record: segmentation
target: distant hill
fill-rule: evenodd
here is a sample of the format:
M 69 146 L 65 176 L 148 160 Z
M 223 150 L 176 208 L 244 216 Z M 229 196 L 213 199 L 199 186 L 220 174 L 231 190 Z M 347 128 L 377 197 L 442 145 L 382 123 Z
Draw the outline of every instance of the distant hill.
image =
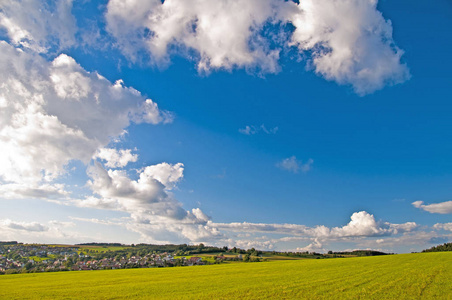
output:
M 84 243 L 76 244 L 76 246 L 98 246 L 103 247 L 101 246 L 110 247 L 119 247 L 124 245 L 120 243 L 100 243 L 92 242 L 90 243 Z
M 445 243 L 442 245 L 440 245 L 432 247 L 428 249 L 421 251 L 424 252 L 437 252 L 452 251 L 452 243 Z
M 391 253 L 386 253 L 378 251 L 370 250 L 353 250 L 355 251 L 345 252 L 331 252 L 333 251 L 328 252 L 329 254 L 344 255 L 363 256 L 373 256 L 384 255 L 393 254 Z
M 0 241 L 0 245 L 15 245 L 19 243 L 16 241 Z

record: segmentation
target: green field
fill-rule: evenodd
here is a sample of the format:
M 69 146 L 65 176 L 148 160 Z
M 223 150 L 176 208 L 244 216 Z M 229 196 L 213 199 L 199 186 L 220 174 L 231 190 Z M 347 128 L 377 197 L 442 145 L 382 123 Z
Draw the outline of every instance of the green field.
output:
M 385 256 L 308 260 L 279 261 L 170 268 L 136 269 L 25 274 L 0 276 L 0 299 L 53 299 L 57 298 L 72 299 L 245 299 L 452 299 L 452 252 L 439 252 L 435 253 L 406 254 Z

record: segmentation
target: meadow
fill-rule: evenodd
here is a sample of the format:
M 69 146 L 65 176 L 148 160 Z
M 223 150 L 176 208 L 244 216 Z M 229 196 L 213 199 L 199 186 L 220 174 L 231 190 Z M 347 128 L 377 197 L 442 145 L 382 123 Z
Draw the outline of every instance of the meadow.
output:
M 436 252 L 366 257 L 307 260 L 294 260 L 184 267 L 143 269 L 135 269 L 46 273 L 7 275 L 0 276 L 0 299 L 190 299 L 452 299 L 452 252 Z

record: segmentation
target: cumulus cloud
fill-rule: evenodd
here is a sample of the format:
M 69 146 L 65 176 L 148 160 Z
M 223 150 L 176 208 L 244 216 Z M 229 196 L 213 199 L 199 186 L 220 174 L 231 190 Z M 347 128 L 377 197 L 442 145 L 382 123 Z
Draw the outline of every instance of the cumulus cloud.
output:
M 155 178 L 150 166 L 145 168 L 139 175 L 138 180 L 132 180 L 124 170 L 106 170 L 100 163 L 96 162 L 88 168 L 88 174 L 92 179 L 87 183 L 95 194 L 99 195 L 101 199 L 108 201 L 112 200 L 116 201 L 118 208 L 133 212 L 142 212 L 146 207 L 150 207 L 155 203 L 160 209 L 160 204 L 169 204 L 172 200 L 165 191 L 166 187 L 162 182 Z M 173 212 L 174 217 L 178 215 L 178 210 Z M 179 167 L 183 169 L 182 163 Z M 152 214 L 154 212 L 150 211 L 148 213 Z M 163 211 L 166 209 L 162 207 Z M 179 178 L 173 180 L 181 179 Z
M 374 216 L 364 211 L 353 213 L 348 224 L 338 227 L 329 227 L 322 225 L 311 227 L 298 224 L 272 224 L 243 222 L 225 223 L 216 223 L 209 220 L 208 225 L 219 230 L 220 232 L 224 232 L 226 236 L 237 236 L 233 243 L 229 240 L 220 240 L 225 243 L 228 242 L 232 246 L 252 244 L 256 245 L 260 249 L 273 249 L 282 244 L 289 245 L 306 244 L 306 246 L 296 247 L 293 251 L 303 252 L 308 251 L 324 252 L 326 246 L 333 242 L 351 243 L 358 246 L 365 243 L 364 241 L 386 240 L 407 235 L 417 230 L 419 226 L 413 222 L 409 222 L 401 224 L 396 224 L 375 220 Z M 262 237 L 260 239 L 256 234 L 263 233 L 273 238 Z
M 132 154 L 131 149 L 125 149 L 105 148 L 101 148 L 97 150 L 97 151 L 94 157 L 106 161 L 106 166 L 112 168 L 121 168 L 126 166 L 130 162 L 135 162 L 139 159 L 137 154 Z
M 448 201 L 426 205 L 425 206 L 423 201 L 416 201 L 411 204 L 415 207 L 426 211 L 427 211 L 431 213 L 448 214 L 452 214 L 452 201 Z
M 385 84 L 395 84 L 407 80 L 410 76 L 407 66 L 401 62 L 402 51 L 395 44 L 392 37 L 392 25 L 377 9 L 377 0 L 357 0 L 347 1 L 323 0 L 319 1 L 303 0 L 298 4 L 292 1 L 274 0 L 221 0 L 217 1 L 195 0 L 186 0 L 148 1 L 144 4 L 134 1 L 109 0 L 106 16 L 108 30 L 116 39 L 122 52 L 134 61 L 138 59 L 138 53 L 144 51 L 149 53 L 152 61 L 163 64 L 168 62 L 172 53 L 181 52 L 190 57 L 195 57 L 199 71 L 208 71 L 212 69 L 258 68 L 264 73 L 273 73 L 279 70 L 279 59 L 282 51 L 288 47 L 294 47 L 311 61 L 316 73 L 339 84 L 351 84 L 357 93 L 363 95 L 382 88 Z M 293 32 L 287 33 L 287 23 L 293 26 Z M 267 27 L 273 28 L 270 32 Z
M 124 224 L 128 229 L 140 233 L 143 242 L 178 242 L 183 241 L 190 242 L 211 240 L 223 235 L 218 230 L 208 225 L 210 218 L 200 209 L 185 210 L 180 202 L 175 199 L 171 191 L 183 177 L 184 167 L 182 163 L 172 164 L 164 163 L 148 166 L 138 171 L 138 180 L 131 179 L 125 170 L 118 170 L 106 169 L 97 161 L 87 169 L 91 179 L 88 183 L 89 188 L 93 191 L 94 195 L 80 200 L 71 200 L 71 204 L 82 207 L 116 210 L 128 213 L 131 219 Z
M 344 226 L 329 228 L 323 225 L 311 227 L 295 224 L 276 224 L 254 223 L 243 222 L 241 223 L 210 223 L 211 226 L 224 230 L 240 232 L 262 232 L 283 234 L 287 234 L 296 236 L 320 238 L 333 238 L 356 237 L 369 237 L 396 234 L 413 231 L 418 225 L 413 222 L 409 222 L 402 224 L 393 224 L 385 222 L 376 222 L 374 216 L 364 211 L 353 213 L 348 224 Z
M 402 82 L 409 78 L 409 72 L 405 64 L 400 62 L 403 52 L 394 43 L 392 36 L 392 26 L 390 21 L 386 21 L 380 12 L 376 9 L 378 0 L 356 0 L 346 1 L 324 0 L 302 0 L 295 9 L 287 13 L 287 18 L 296 28 L 292 37 L 292 43 L 302 51 L 312 51 L 312 60 L 316 73 L 320 74 L 329 80 L 333 80 L 341 84 L 351 84 L 358 94 L 366 94 L 382 88 L 386 84 L 394 84 Z
M 5 29 L 10 40 L 15 45 L 30 49 L 39 52 L 46 52 L 51 48 L 58 50 L 70 47 L 76 43 L 75 36 L 77 29 L 75 17 L 71 13 L 73 0 L 63 0 L 50 3 L 42 0 L 5 0 L 0 2 L 0 28 Z
M 329 228 L 323 225 L 311 227 L 295 224 L 275 224 L 253 223 L 244 222 L 240 223 L 210 223 L 211 226 L 224 230 L 240 232 L 262 232 L 283 234 L 287 234 L 297 236 L 315 238 L 336 238 L 359 237 L 369 237 L 389 235 L 413 231 L 419 226 L 413 222 L 409 222 L 402 224 L 393 224 L 386 222 L 379 222 L 375 220 L 374 216 L 364 211 L 352 213 L 350 222 L 346 226 Z
M 311 252 L 325 252 L 325 248 L 324 250 L 323 245 L 318 239 L 314 239 L 314 241 L 308 245 L 304 247 L 298 247 L 296 248 L 296 252 L 306 252 L 304 251 Z
M 304 173 L 310 171 L 312 167 L 312 165 L 314 161 L 311 159 L 307 159 L 309 160 L 305 163 L 304 163 L 296 158 L 295 156 L 291 156 L 291 157 L 285 159 L 275 165 L 281 169 L 286 170 L 290 172 L 297 173 L 300 171 Z
M 345 236 L 377 236 L 386 235 L 397 234 L 401 232 L 408 232 L 414 230 L 417 226 L 417 224 L 413 222 L 409 222 L 402 224 L 381 223 L 375 220 L 374 216 L 364 211 L 353 213 L 351 217 L 351 221 L 345 226 L 338 228 L 339 227 L 332 228 L 331 235 L 340 237 Z
M 331 234 L 335 236 L 374 236 L 383 235 L 387 233 L 388 229 L 380 226 L 375 219 L 374 216 L 364 211 L 352 213 L 351 220 L 347 225 L 339 228 L 337 227 L 331 229 Z
M 263 123 L 262 125 L 258 126 L 250 126 L 248 125 L 243 128 L 241 128 L 240 127 L 239 132 L 246 135 L 252 135 L 256 134 L 260 132 L 264 132 L 266 134 L 276 134 L 277 130 L 278 132 L 278 127 L 267 129 Z
M 0 158 L 0 180 L 5 184 L 15 184 L 1 187 L 15 193 L 22 189 L 25 194 L 39 193 L 46 191 L 53 193 L 55 185 L 40 186 L 49 183 L 68 171 L 64 168 L 71 160 L 78 160 L 87 164 L 99 148 L 105 147 L 113 137 L 121 135 L 130 122 L 163 123 L 168 121 L 167 114 L 159 110 L 153 101 L 142 96 L 136 89 L 125 87 L 121 80 L 113 84 L 99 74 L 87 72 L 72 58 L 63 54 L 48 62 L 35 53 L 16 49 L 4 41 L 0 41 L 0 106 L 0 147 L 2 151 Z
M 167 61 L 171 47 L 178 47 L 185 51 L 195 50 L 198 57 L 198 70 L 203 71 L 222 68 L 229 70 L 235 67 L 249 67 L 257 64 L 264 70 L 268 72 L 277 72 L 278 66 L 279 50 L 269 48 L 269 43 L 260 37 L 258 33 L 263 28 L 264 24 L 276 14 L 274 6 L 277 2 L 272 0 L 222 1 L 207 1 L 203 0 L 185 1 L 175 0 L 163 1 L 149 1 L 144 5 L 135 1 L 126 2 L 117 0 L 108 2 L 108 10 L 106 16 L 107 28 L 118 40 L 121 49 L 134 60 L 138 51 L 145 49 L 150 52 L 157 62 Z
M 433 226 L 433 228 L 437 230 L 441 230 L 452 231 L 452 222 L 450 223 L 438 223 Z

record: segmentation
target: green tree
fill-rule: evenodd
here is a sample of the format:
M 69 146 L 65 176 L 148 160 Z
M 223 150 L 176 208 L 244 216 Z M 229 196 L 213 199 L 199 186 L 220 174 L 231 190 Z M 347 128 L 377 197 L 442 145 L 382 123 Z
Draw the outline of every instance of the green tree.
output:
M 27 271 L 31 269 L 33 266 L 33 265 L 31 262 L 27 262 L 24 266 L 24 267 Z
M 73 266 L 74 263 L 72 258 L 68 258 L 66 262 L 64 263 L 65 267 L 69 268 Z

